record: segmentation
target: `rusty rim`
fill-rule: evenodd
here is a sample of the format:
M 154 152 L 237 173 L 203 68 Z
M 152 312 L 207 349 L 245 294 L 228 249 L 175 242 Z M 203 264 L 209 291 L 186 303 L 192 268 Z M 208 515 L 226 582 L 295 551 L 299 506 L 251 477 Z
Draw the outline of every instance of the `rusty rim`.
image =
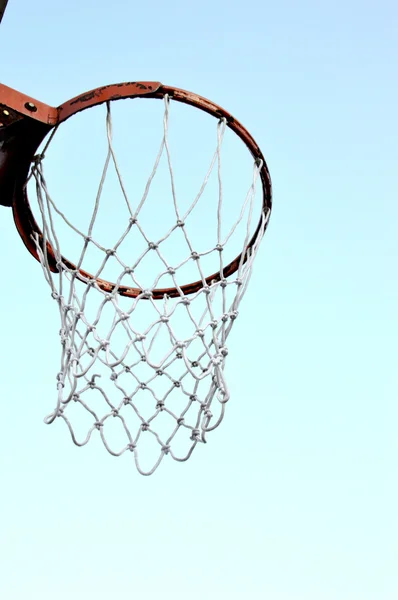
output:
M 262 167 L 260 171 L 263 192 L 262 211 L 259 222 L 245 252 L 243 263 L 248 259 L 248 253 L 264 230 L 264 217 L 266 228 L 272 204 L 272 192 L 270 175 L 263 154 L 254 139 L 238 120 L 220 106 L 196 94 L 170 86 L 165 86 L 157 82 L 133 82 L 111 85 L 97 88 L 74 98 L 61 105 L 57 109 L 38 102 L 8 88 L 10 102 L 6 105 L 31 119 L 43 123 L 43 135 L 37 145 L 36 150 L 49 131 L 77 113 L 105 102 L 128 98 L 142 97 L 163 99 L 166 94 L 175 101 L 190 105 L 209 114 L 217 119 L 225 118 L 228 126 L 244 143 L 255 160 L 262 161 Z M 39 261 L 34 240 L 35 233 L 42 239 L 42 233 L 32 213 L 27 195 L 25 183 L 27 176 L 27 171 L 16 183 L 13 205 L 13 213 L 17 229 L 30 253 Z M 101 289 L 110 292 L 117 288 L 115 284 L 95 277 L 81 269 L 80 274 L 86 279 L 95 281 Z M 177 298 L 182 293 L 176 288 L 158 288 L 152 291 L 152 298 L 161 299 L 166 295 Z M 225 279 L 238 270 L 242 257 L 241 253 L 222 270 Z M 143 290 L 134 287 L 120 286 L 116 290 L 121 296 L 136 297 L 143 293 Z M 185 295 L 195 293 L 204 286 L 202 279 L 179 287 Z M 52 247 L 47 244 L 49 262 L 52 272 L 58 272 L 56 261 Z M 219 271 L 205 278 L 207 285 L 219 281 L 221 277 Z M 75 270 L 75 265 L 62 256 L 63 263 L 70 269 Z M 32 113 L 32 105 L 39 109 Z

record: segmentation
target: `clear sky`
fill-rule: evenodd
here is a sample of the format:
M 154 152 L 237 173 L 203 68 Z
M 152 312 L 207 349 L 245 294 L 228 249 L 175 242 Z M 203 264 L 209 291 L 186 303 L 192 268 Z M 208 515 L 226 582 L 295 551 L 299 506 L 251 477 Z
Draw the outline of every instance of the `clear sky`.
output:
M 25 250 L 15 230 L 9 209 L 0 208 L 3 267 L 1 306 L 0 390 L 2 423 L 0 441 L 0 596 L 9 600 L 35 599 L 118 600 L 132 597 L 183 600 L 249 599 L 260 600 L 394 600 L 398 597 L 397 440 L 397 208 L 397 8 L 395 2 L 251 2 L 145 2 L 72 0 L 66 4 L 10 0 L 0 31 L 1 82 L 55 106 L 92 87 L 120 81 L 157 80 L 207 96 L 237 116 L 253 134 L 267 158 L 274 186 L 274 210 L 231 341 L 226 372 L 231 393 L 224 422 L 182 466 L 166 458 L 153 477 L 139 476 L 129 457 L 111 458 L 95 440 L 83 449 L 75 448 L 61 421 L 47 427 L 42 422 L 55 404 L 55 376 L 59 369 L 59 318 L 39 266 Z

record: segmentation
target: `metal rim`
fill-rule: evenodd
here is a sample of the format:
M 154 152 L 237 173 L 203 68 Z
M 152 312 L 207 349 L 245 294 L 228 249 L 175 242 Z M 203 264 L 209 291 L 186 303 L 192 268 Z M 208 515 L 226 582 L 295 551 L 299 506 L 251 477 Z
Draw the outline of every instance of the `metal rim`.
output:
M 225 118 L 228 126 L 245 144 L 255 160 L 262 161 L 262 167 L 260 171 L 263 192 L 262 211 L 258 225 L 245 251 L 244 264 L 248 258 L 248 253 L 265 230 L 272 205 L 272 191 L 270 175 L 263 154 L 251 134 L 228 112 L 216 104 L 196 94 L 170 86 L 165 86 L 157 82 L 131 82 L 111 85 L 89 91 L 64 103 L 56 109 L 39 103 L 41 110 L 28 116 L 47 124 L 52 128 L 79 112 L 106 102 L 127 98 L 143 97 L 163 99 L 166 94 L 175 101 L 190 105 L 209 114 L 218 119 Z M 42 233 L 34 218 L 29 204 L 25 184 L 16 192 L 13 207 L 14 219 L 18 230 L 25 244 L 34 257 L 39 261 L 32 235 L 37 234 L 42 238 Z M 133 298 L 143 294 L 144 290 L 126 286 L 116 286 L 116 284 L 100 279 L 81 269 L 80 273 L 85 279 L 94 280 L 103 291 L 111 292 L 117 287 L 117 294 Z M 175 288 L 158 288 L 152 291 L 151 298 L 160 299 L 165 296 L 174 297 L 191 294 L 200 290 L 204 284 L 202 279 L 189 284 L 181 285 L 179 290 Z M 236 272 L 242 259 L 242 252 L 222 270 L 225 278 Z M 53 272 L 58 272 L 56 261 L 52 247 L 47 245 L 50 266 Z M 219 271 L 205 278 L 206 285 L 220 281 L 221 277 Z M 76 266 L 62 256 L 63 263 L 72 270 L 76 270 Z M 19 94 L 23 103 L 27 96 Z M 18 110 L 14 103 L 13 109 Z M 265 229 L 263 223 L 265 217 Z

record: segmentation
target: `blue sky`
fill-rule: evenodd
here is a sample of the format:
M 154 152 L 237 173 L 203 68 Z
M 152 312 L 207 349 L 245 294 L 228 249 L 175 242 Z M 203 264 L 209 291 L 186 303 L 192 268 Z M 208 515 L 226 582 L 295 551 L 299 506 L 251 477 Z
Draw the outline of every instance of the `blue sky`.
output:
M 2 347 L 0 467 L 3 491 L 0 502 L 0 590 L 2 598 L 119 599 L 131 597 L 205 600 L 245 598 L 279 600 L 394 600 L 397 596 L 397 395 L 396 352 L 397 328 L 397 115 L 397 8 L 394 2 L 277 3 L 202 2 L 191 6 L 181 2 L 138 4 L 116 0 L 111 5 L 85 0 L 60 7 L 42 0 L 38 4 L 11 0 L 0 29 L 1 82 L 55 106 L 92 87 L 119 81 L 157 80 L 207 96 L 237 116 L 253 134 L 266 156 L 274 185 L 274 210 L 231 341 L 227 375 L 232 395 L 224 422 L 184 465 L 165 460 L 153 478 L 139 477 L 130 461 L 109 456 L 95 440 L 83 449 L 75 448 L 61 423 L 46 427 L 42 420 L 54 406 L 55 376 L 59 368 L 58 314 L 38 265 L 24 249 L 15 230 L 10 212 L 2 208 L 0 225 L 3 244 Z

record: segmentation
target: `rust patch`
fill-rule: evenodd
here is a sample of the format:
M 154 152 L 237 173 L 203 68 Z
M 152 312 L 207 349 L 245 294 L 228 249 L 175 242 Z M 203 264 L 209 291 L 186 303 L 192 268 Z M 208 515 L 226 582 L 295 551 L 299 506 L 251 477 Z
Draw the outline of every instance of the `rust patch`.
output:
M 72 101 L 70 102 L 70 106 L 72 106 L 79 103 L 83 103 L 88 102 L 97 96 L 98 96 L 98 90 L 94 90 L 90 92 L 76 98 Z

